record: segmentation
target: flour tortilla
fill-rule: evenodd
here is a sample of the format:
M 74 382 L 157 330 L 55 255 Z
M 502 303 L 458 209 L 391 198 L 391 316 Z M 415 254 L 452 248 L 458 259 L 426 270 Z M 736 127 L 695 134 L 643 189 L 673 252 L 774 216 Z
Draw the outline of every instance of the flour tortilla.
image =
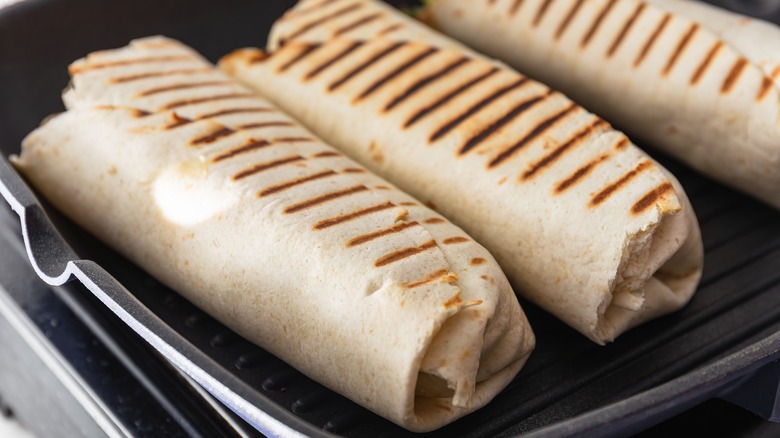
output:
M 521 295 L 536 303 L 599 344 L 606 343 L 633 326 L 682 307 L 694 293 L 701 273 L 702 251 L 698 223 L 684 193 L 674 177 L 606 123 L 560 94 L 452 43 L 433 45 L 416 39 L 433 32 L 402 16 L 382 15 L 395 30 L 376 36 L 375 29 L 352 27 L 350 33 L 319 32 L 320 25 L 345 26 L 353 17 L 333 14 L 342 4 L 361 4 L 361 13 L 392 12 L 378 2 L 337 0 L 329 2 L 302 1 L 273 28 L 269 43 L 279 49 L 268 53 L 255 49 L 239 50 L 221 60 L 221 67 L 255 88 L 347 154 L 432 206 L 469 232 L 492 252 Z
M 485 405 L 516 376 L 534 347 L 534 336 L 508 282 L 491 255 L 459 228 L 319 140 L 288 117 L 176 41 L 158 37 L 133 41 L 128 47 L 95 53 L 71 65 L 72 86 L 64 96 L 68 109 L 26 137 L 21 155 L 13 162 L 44 196 L 70 217 L 231 328 L 323 384 L 412 431 L 433 430 Z
M 685 0 L 611 0 L 497 1 L 432 0 L 422 15 L 437 28 L 489 55 L 501 58 L 522 72 L 549 84 L 626 130 L 630 134 L 674 156 L 697 170 L 759 199 L 776 208 L 780 208 L 780 44 L 780 28 L 773 24 L 749 18 L 698 2 Z

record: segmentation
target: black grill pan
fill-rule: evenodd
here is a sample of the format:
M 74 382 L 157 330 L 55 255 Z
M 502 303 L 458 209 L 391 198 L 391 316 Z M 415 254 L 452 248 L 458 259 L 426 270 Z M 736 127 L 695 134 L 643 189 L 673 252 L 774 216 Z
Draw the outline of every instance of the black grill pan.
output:
M 538 347 L 519 376 L 489 406 L 431 435 L 439 437 L 460 436 L 620 436 L 643 430 L 714 396 L 740 403 L 768 418 L 778 419 L 775 397 L 751 397 L 757 385 L 775 385 L 767 392 L 776 394 L 780 367 L 773 363 L 780 357 L 780 212 L 721 186 L 648 148 L 649 152 L 676 174 L 690 195 L 701 224 L 706 252 L 703 280 L 694 300 L 683 310 L 635 329 L 604 348 L 597 346 L 529 303 L 522 302 L 537 335 Z M 59 289 L 64 294 L 92 294 L 152 345 L 260 431 L 269 435 L 406 436 L 411 434 L 308 379 L 283 362 L 239 337 L 37 200 L 4 158 L 0 158 L 0 192 L 21 218 L 27 251 L 40 276 L 56 285 L 71 277 L 79 279 Z M 0 10 L 0 147 L 3 157 L 18 152 L 21 139 L 49 114 L 63 110 L 58 96 L 67 82 L 67 64 L 91 51 L 125 45 L 130 39 L 159 33 L 184 41 L 213 61 L 237 47 L 264 45 L 269 24 L 293 3 L 289 1 L 183 1 L 31 0 Z

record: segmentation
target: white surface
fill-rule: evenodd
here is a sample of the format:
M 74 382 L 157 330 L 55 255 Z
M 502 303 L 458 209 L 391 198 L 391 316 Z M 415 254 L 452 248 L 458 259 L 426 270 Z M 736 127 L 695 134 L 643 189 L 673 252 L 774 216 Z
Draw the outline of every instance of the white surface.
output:
M 0 437 L 7 438 L 33 438 L 33 435 L 24 429 L 16 422 L 0 414 Z

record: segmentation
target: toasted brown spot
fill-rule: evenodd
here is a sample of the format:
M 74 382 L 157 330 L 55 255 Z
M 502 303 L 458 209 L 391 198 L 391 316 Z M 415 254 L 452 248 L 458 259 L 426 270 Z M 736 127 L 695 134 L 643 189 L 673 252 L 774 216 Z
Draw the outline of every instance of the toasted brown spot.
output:
M 652 166 L 652 162 L 648 160 L 645 160 L 636 165 L 634 168 L 622 176 L 614 182 L 608 185 L 592 198 L 589 205 L 594 207 L 604 202 L 613 194 L 630 181 L 635 178 L 638 174 Z
M 540 23 L 549 7 L 552 2 L 552 0 L 544 0 L 541 4 L 532 23 L 534 27 L 538 26 Z
M 459 237 L 453 237 L 444 239 L 443 242 L 445 244 L 453 244 L 469 242 L 468 238 L 457 236 Z
M 262 197 L 277 193 L 309 182 L 314 181 L 336 175 L 338 174 L 332 170 L 328 170 L 321 172 L 315 174 L 300 178 L 280 184 L 275 185 L 262 190 L 258 193 L 258 197 Z
M 353 3 L 314 20 L 305 24 L 287 36 L 287 40 L 291 41 L 297 38 L 315 28 L 329 21 L 337 18 L 342 15 L 347 14 L 353 11 L 360 9 L 362 5 L 358 3 Z
M 690 85 L 696 85 L 703 76 L 707 69 L 711 64 L 715 58 L 717 54 L 723 46 L 723 42 L 719 40 L 712 47 L 702 62 L 698 67 L 693 75 L 690 80 Z
M 646 3 L 640 2 L 632 15 L 626 22 L 611 45 L 607 53 L 608 58 L 613 56 L 621 45 L 623 40 L 646 7 Z
M 364 216 L 395 207 L 395 205 L 391 202 L 386 202 L 386 203 L 377 205 L 350 213 L 321 221 L 316 224 L 314 228 L 320 230 L 359 218 Z
M 663 75 L 665 76 L 669 74 L 685 48 L 690 42 L 699 27 L 697 23 L 692 23 L 688 30 L 683 36 L 678 43 L 678 44 L 663 70 Z
M 730 92 L 738 80 L 747 64 L 747 60 L 744 58 L 739 58 L 735 63 L 723 83 L 721 89 L 721 93 L 725 94 Z
M 189 55 L 171 55 L 167 56 L 155 56 L 135 58 L 131 59 L 119 60 L 101 63 L 87 63 L 82 66 L 69 66 L 69 72 L 71 76 L 91 70 L 103 69 L 107 68 L 124 66 L 136 64 L 147 63 L 181 61 L 192 60 L 196 59 Z
M 186 89 L 201 88 L 208 87 L 232 85 L 232 82 L 223 80 L 215 81 L 205 81 L 190 83 L 185 83 L 149 89 L 138 93 L 135 97 L 145 97 L 161 93 Z
M 347 242 L 347 247 L 352 247 L 360 245 L 385 236 L 398 233 L 406 229 L 419 226 L 419 222 L 404 222 L 386 229 L 356 237 Z
M 352 173 L 359 174 L 366 173 L 366 171 L 365 169 L 357 168 L 347 168 L 342 171 L 345 173 Z
M 311 137 L 276 137 L 271 140 L 275 143 L 289 143 L 310 142 L 315 142 L 316 140 Z
M 555 191 L 556 193 L 560 193 L 568 189 L 592 171 L 596 166 L 609 158 L 610 154 L 603 154 L 576 170 L 572 175 L 565 179 L 556 186 Z
M 390 253 L 380 258 L 374 262 L 374 266 L 378 267 L 382 267 L 404 259 L 429 250 L 437 247 L 436 242 L 432 240 L 424 244 L 416 247 L 412 247 Z
M 384 14 L 380 12 L 378 13 L 374 13 L 360 18 L 334 31 L 333 36 L 338 36 L 354 30 L 362 26 L 364 26 L 378 19 L 384 15 Z
M 493 168 L 499 165 L 508 159 L 519 150 L 527 144 L 531 142 L 550 128 L 556 123 L 575 111 L 580 108 L 580 107 L 573 103 L 569 103 L 567 107 L 538 124 L 535 128 L 518 141 L 495 157 L 488 165 L 489 168 Z
M 487 263 L 487 261 L 486 259 L 477 257 L 478 258 L 475 258 L 471 259 L 470 264 L 474 266 L 481 265 Z
M 756 97 L 756 100 L 759 101 L 763 99 L 768 93 L 774 84 L 774 82 L 768 77 L 764 76 L 762 79 L 762 84 L 760 89 Z
M 645 195 L 631 207 L 631 213 L 638 214 L 655 204 L 658 199 L 668 192 L 675 190 L 670 182 L 665 182 L 660 185 Z
M 195 138 L 190 141 L 190 145 L 198 145 L 211 143 L 220 139 L 224 137 L 229 136 L 236 132 L 235 130 L 226 127 L 222 127 L 208 134 Z
M 365 185 L 360 185 L 340 190 L 315 197 L 306 201 L 298 203 L 286 208 L 283 212 L 287 213 L 295 213 L 310 208 L 344 197 L 350 196 L 357 193 L 369 190 Z
M 359 101 L 368 97 L 386 84 L 426 58 L 432 55 L 438 51 L 438 48 L 434 47 L 430 47 L 394 69 L 373 83 L 359 95 L 357 97 L 354 101 Z
M 396 97 L 384 107 L 384 111 L 389 111 L 410 97 L 418 91 L 455 70 L 471 60 L 465 57 L 461 57 L 443 67 L 443 68 L 420 79 L 409 87 Z
M 314 157 L 321 158 L 334 157 L 338 157 L 342 156 L 341 154 L 335 151 L 323 151 L 325 152 L 320 152 L 313 155 Z
M 388 186 L 384 185 L 377 185 L 373 187 L 378 190 L 390 190 L 392 189 Z
M 635 59 L 633 65 L 636 69 L 643 61 L 652 48 L 658 38 L 668 24 L 671 18 L 671 14 L 667 12 L 660 21 L 654 31 L 646 41 L 642 49 L 638 55 Z
M 617 0 L 609 0 L 608 2 L 598 15 L 590 28 L 581 41 L 580 46 L 584 48 L 590 41 L 595 35 L 599 27 L 613 7 Z
M 462 85 L 458 86 L 448 93 L 429 105 L 419 110 L 404 123 L 404 128 L 408 128 L 416 122 L 445 104 L 458 95 L 465 92 L 477 84 L 498 73 L 499 69 L 496 67 L 492 67 L 486 72 L 481 74 Z
M 355 77 L 375 63 L 407 44 L 407 42 L 399 41 L 387 47 L 367 60 L 352 69 L 328 86 L 328 91 L 334 91 L 350 80 Z
M 169 76 L 182 75 L 188 75 L 192 74 L 205 73 L 213 71 L 212 67 L 204 67 L 200 68 L 194 68 L 180 69 L 161 71 L 151 72 L 122 76 L 108 79 L 108 82 L 113 83 L 124 83 L 139 80 Z
M 446 222 L 445 219 L 433 217 L 435 218 L 431 218 L 424 220 L 425 225 L 426 224 L 440 224 Z
M 238 129 L 246 129 L 244 130 L 252 129 L 256 129 L 272 127 L 292 127 L 296 125 L 292 121 L 284 120 L 279 121 L 273 121 L 261 122 L 245 124 L 238 126 Z
M 271 143 L 265 140 L 256 140 L 250 139 L 247 143 L 241 146 L 227 151 L 223 153 L 212 158 L 212 162 L 217 162 L 234 157 L 235 156 L 252 151 L 271 145 Z
M 602 119 L 597 119 L 576 133 L 568 140 L 553 150 L 534 164 L 522 174 L 521 180 L 527 180 L 543 169 L 548 167 L 567 152 L 569 149 L 578 144 L 586 138 L 597 132 L 601 132 L 609 128 L 609 124 Z
M 193 120 L 188 118 L 179 116 L 176 112 L 172 112 L 171 115 L 173 122 L 165 126 L 164 129 L 171 129 L 191 123 Z
M 400 202 L 399 205 L 404 206 L 415 206 L 419 205 L 415 202 L 412 202 L 407 201 L 403 202 Z
M 439 279 L 448 274 L 448 271 L 444 269 L 432 273 L 423 280 L 412 283 L 404 284 L 408 288 L 414 288 L 428 284 Z
M 576 15 L 579 10 L 584 2 L 584 0 L 576 0 L 574 5 L 564 19 L 560 24 L 557 29 L 555 35 L 555 40 L 559 39 L 564 33 L 570 23 Z
M 514 1 L 509 10 L 510 17 L 516 14 L 523 2 L 523 0 L 514 0 Z
M 223 94 L 183 100 L 175 101 L 162 106 L 161 110 L 168 110 L 191 105 L 222 100 L 247 99 L 256 98 L 252 93 L 229 93 L 227 94 Z
M 295 156 L 287 157 L 256 165 L 242 171 L 233 176 L 233 180 L 239 180 L 244 178 L 273 168 L 291 163 L 301 161 L 306 159 L 301 156 L 297 155 Z
M 353 42 L 343 50 L 339 52 L 333 57 L 325 61 L 310 71 L 304 76 L 305 80 L 311 80 L 330 67 L 336 64 L 341 60 L 347 57 L 351 53 L 353 52 L 364 44 L 362 40 Z
M 778 78 L 779 76 L 780 78 L 780 65 L 776 66 L 770 76 L 773 80 Z
M 464 303 L 463 302 L 462 298 L 461 300 L 460 294 L 458 294 L 446 300 L 443 304 L 444 307 L 455 307 L 459 306 Z
M 389 25 L 375 34 L 378 36 L 386 35 L 404 27 L 405 27 L 403 23 L 397 23 Z
M 296 64 L 305 58 L 316 50 L 322 46 L 318 43 L 310 43 L 304 44 L 300 43 L 297 45 L 301 46 L 300 51 L 292 58 L 277 68 L 277 72 L 281 73 L 291 68 Z

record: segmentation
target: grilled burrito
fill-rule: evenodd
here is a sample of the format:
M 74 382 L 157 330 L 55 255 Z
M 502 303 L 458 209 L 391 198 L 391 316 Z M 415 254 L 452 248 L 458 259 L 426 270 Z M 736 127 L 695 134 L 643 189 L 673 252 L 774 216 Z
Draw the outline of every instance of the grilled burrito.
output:
M 437 28 L 489 55 L 501 58 L 522 72 L 548 83 L 638 138 L 675 157 L 701 172 L 757 198 L 780 209 L 780 29 L 769 22 L 752 19 L 695 1 L 681 0 L 528 0 L 430 0 L 421 15 Z
M 410 430 L 428 432 L 485 405 L 517 375 L 534 346 L 534 336 L 510 285 L 491 255 L 458 227 L 324 143 L 268 103 L 180 43 L 160 36 L 134 41 L 128 47 L 94 53 L 71 64 L 72 87 L 63 95 L 67 110 L 27 136 L 15 165 L 45 197 L 70 217 L 226 325 L 323 384 Z
M 221 59 L 221 67 L 248 83 L 330 143 L 436 209 L 469 232 L 497 258 L 518 293 L 542 307 L 601 345 L 637 324 L 682 307 L 694 294 L 702 269 L 702 247 L 697 221 L 682 188 L 672 175 L 604 121 L 560 94 L 506 67 L 451 44 L 436 44 L 414 39 L 433 32 L 376 2 L 354 0 L 346 1 L 302 1 L 273 28 L 270 43 L 277 50 L 241 49 Z M 381 14 L 370 26 L 349 25 L 359 14 Z M 321 31 L 320 26 L 349 27 L 349 32 Z M 377 29 L 392 28 L 377 36 Z

